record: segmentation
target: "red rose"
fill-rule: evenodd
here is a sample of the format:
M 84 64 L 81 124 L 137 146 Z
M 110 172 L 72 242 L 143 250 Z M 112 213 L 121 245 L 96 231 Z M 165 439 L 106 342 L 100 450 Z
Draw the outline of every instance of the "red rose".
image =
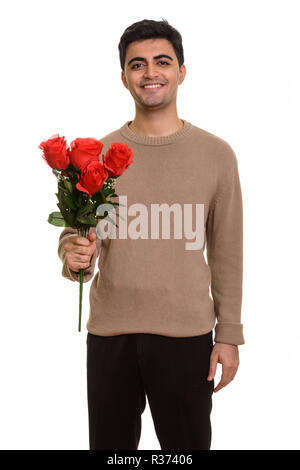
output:
M 126 144 L 121 142 L 122 143 L 111 143 L 110 147 L 106 153 L 103 157 L 103 164 L 106 169 L 110 177 L 118 176 L 122 175 L 122 174 L 128 167 L 133 161 L 133 152 Z
M 42 142 L 39 146 L 40 149 L 43 150 L 43 157 L 46 162 L 52 169 L 56 168 L 61 170 L 66 168 L 70 162 L 70 157 L 69 159 L 67 144 L 64 136 L 60 138 L 59 134 L 54 134 L 51 138 L 47 140 Z
M 103 145 L 100 141 L 93 138 L 76 138 L 70 145 L 72 149 L 68 151 L 70 157 L 71 163 L 75 166 L 81 171 L 85 167 L 92 161 L 99 162 L 99 156 L 102 150 Z
M 108 177 L 108 173 L 102 164 L 98 161 L 92 161 L 82 170 L 80 180 L 76 185 L 76 188 L 81 191 L 85 192 L 91 196 L 95 193 L 101 188 Z

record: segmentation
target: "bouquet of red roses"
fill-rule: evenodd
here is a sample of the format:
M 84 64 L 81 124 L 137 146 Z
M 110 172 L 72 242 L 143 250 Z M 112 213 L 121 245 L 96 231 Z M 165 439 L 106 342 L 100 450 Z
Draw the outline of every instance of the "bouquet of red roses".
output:
M 133 151 L 124 143 L 111 143 L 109 148 L 102 158 L 103 163 L 101 163 L 99 157 L 103 148 L 103 143 L 93 138 L 77 138 L 68 146 L 64 138 L 57 134 L 38 145 L 43 152 L 43 157 L 45 161 L 51 168 L 58 181 L 57 204 L 59 211 L 51 212 L 47 220 L 50 224 L 61 227 L 71 227 L 77 229 L 79 235 L 87 237 L 91 226 L 95 228 L 99 220 L 105 218 L 114 224 L 113 219 L 108 216 L 111 209 L 115 212 L 115 207 L 120 203 L 108 201 L 107 198 L 119 197 L 114 190 L 115 181 L 128 167 L 133 161 Z M 78 331 L 81 331 L 82 291 L 83 287 L 84 269 L 79 269 L 80 282 L 79 301 L 79 322 Z M 104 215 L 99 215 L 99 206 L 105 203 L 105 211 L 100 211 Z

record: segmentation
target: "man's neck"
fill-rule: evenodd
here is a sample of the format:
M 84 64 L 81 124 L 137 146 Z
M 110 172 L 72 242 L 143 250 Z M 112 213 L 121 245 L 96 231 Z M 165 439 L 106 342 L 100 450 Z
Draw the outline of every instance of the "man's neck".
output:
M 183 120 L 177 117 L 173 120 L 163 121 L 153 121 L 151 122 L 143 120 L 138 120 L 135 116 L 135 119 L 129 123 L 129 128 L 136 134 L 142 136 L 153 137 L 166 136 L 172 134 L 176 132 L 183 127 Z

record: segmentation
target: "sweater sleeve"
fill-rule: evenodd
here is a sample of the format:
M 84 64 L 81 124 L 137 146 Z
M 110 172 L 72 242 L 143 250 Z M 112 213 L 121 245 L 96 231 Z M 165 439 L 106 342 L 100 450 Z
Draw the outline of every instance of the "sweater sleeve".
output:
M 215 329 L 215 342 L 237 345 L 244 344 L 243 329 L 241 322 L 242 291 L 243 275 L 243 206 L 237 159 L 232 150 L 230 161 L 230 166 L 222 180 L 222 184 L 209 211 L 206 234 L 207 244 L 207 259 L 211 272 L 211 291 L 215 307 L 217 322 Z
M 62 276 L 70 280 L 79 282 L 79 272 L 76 272 L 70 269 L 67 263 L 66 257 L 64 249 L 64 245 L 70 237 L 78 236 L 78 233 L 76 229 L 69 227 L 65 227 L 62 231 L 59 237 L 58 248 L 58 255 L 61 260 L 63 264 L 62 269 Z M 93 276 L 97 259 L 99 255 L 101 247 L 101 240 L 97 236 L 96 243 L 96 249 L 94 253 L 91 258 L 89 267 L 84 269 L 84 278 L 83 283 L 88 282 Z M 90 233 L 96 233 L 96 228 L 91 226 Z

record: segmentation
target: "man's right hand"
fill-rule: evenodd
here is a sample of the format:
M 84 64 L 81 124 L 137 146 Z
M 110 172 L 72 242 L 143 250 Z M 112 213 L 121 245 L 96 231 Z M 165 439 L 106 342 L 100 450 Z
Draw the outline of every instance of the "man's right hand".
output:
M 89 268 L 91 258 L 94 253 L 96 249 L 96 240 L 97 236 L 96 233 L 90 233 L 87 238 L 79 236 L 74 236 L 70 237 L 68 241 L 64 244 L 64 248 L 66 256 L 67 264 L 70 269 L 77 272 L 81 269 Z

